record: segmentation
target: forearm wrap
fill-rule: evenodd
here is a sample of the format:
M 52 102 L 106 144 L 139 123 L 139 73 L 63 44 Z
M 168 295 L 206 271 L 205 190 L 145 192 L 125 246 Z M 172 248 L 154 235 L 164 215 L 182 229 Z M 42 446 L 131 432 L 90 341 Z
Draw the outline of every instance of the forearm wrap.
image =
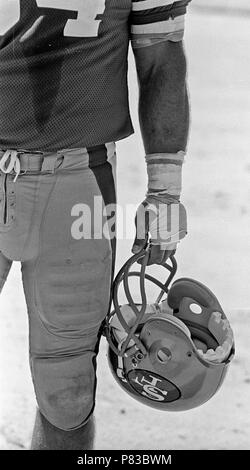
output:
M 182 166 L 184 161 L 185 151 L 180 151 L 177 153 L 158 153 L 146 155 L 147 170 L 148 176 L 148 188 L 146 196 L 163 196 L 170 199 L 180 200 L 179 199 L 182 187 Z

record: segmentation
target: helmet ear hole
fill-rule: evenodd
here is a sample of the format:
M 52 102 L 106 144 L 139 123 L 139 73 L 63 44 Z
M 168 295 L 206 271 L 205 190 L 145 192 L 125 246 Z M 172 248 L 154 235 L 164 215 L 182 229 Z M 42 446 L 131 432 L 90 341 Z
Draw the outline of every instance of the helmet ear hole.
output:
M 202 310 L 201 306 L 196 303 L 193 303 L 189 305 L 189 308 L 192 313 L 196 315 L 198 315 L 202 314 Z
M 164 347 L 160 348 L 157 353 L 157 358 L 160 363 L 164 364 L 168 362 L 171 357 L 171 352 L 168 348 Z

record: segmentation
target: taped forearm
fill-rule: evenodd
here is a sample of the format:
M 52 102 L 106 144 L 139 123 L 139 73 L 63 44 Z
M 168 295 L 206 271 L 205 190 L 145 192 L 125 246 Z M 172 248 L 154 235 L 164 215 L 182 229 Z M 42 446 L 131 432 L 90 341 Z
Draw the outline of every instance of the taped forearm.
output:
M 150 215 L 150 219 L 149 223 L 152 242 L 154 244 L 168 245 L 178 243 L 187 234 L 187 219 L 185 207 L 180 202 L 180 198 L 182 187 L 182 169 L 185 153 L 183 150 L 176 153 L 158 153 L 146 155 L 148 182 L 145 204 Z
M 178 201 L 180 197 L 182 186 L 182 166 L 184 161 L 185 151 L 180 151 L 176 153 L 158 153 L 146 155 L 147 170 L 148 178 L 148 185 L 147 196 L 162 196 L 167 199 L 175 201 Z

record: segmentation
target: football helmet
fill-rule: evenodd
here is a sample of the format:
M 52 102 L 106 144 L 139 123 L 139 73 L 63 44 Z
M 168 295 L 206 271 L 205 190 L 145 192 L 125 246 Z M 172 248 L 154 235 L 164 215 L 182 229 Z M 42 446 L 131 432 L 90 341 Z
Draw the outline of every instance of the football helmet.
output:
M 105 333 L 108 343 L 108 360 L 111 371 L 118 384 L 129 394 L 140 402 L 160 410 L 173 411 L 181 411 L 191 409 L 204 403 L 214 395 L 222 384 L 234 353 L 234 341 L 232 329 L 215 295 L 204 285 L 192 279 L 182 277 L 171 284 L 177 269 L 177 264 L 173 255 L 162 265 L 168 273 L 167 279 L 164 283 L 146 272 L 149 250 L 146 249 L 130 258 L 119 271 L 114 282 L 112 295 L 114 308 L 106 318 Z M 159 291 L 155 302 L 149 301 L 145 288 L 148 282 L 154 285 Z M 136 277 L 139 284 L 140 302 L 136 303 L 132 294 L 131 282 Z M 119 301 L 120 292 L 122 287 L 127 301 L 122 306 Z M 140 257 L 141 267 L 137 264 L 135 270 L 132 270 Z

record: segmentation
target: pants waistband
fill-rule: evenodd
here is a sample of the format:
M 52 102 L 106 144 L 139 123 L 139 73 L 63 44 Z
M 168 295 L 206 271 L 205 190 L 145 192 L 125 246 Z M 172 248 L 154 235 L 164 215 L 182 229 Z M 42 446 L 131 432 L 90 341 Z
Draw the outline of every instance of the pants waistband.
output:
M 62 169 L 67 166 L 67 162 L 78 162 L 87 167 L 91 168 L 102 164 L 111 159 L 115 152 L 115 142 L 105 144 L 86 148 L 64 149 L 53 152 L 32 151 L 20 149 L 14 149 L 0 150 L 0 170 L 4 173 L 10 173 L 14 172 L 17 176 L 28 172 L 49 173 L 53 173 L 59 166 Z

